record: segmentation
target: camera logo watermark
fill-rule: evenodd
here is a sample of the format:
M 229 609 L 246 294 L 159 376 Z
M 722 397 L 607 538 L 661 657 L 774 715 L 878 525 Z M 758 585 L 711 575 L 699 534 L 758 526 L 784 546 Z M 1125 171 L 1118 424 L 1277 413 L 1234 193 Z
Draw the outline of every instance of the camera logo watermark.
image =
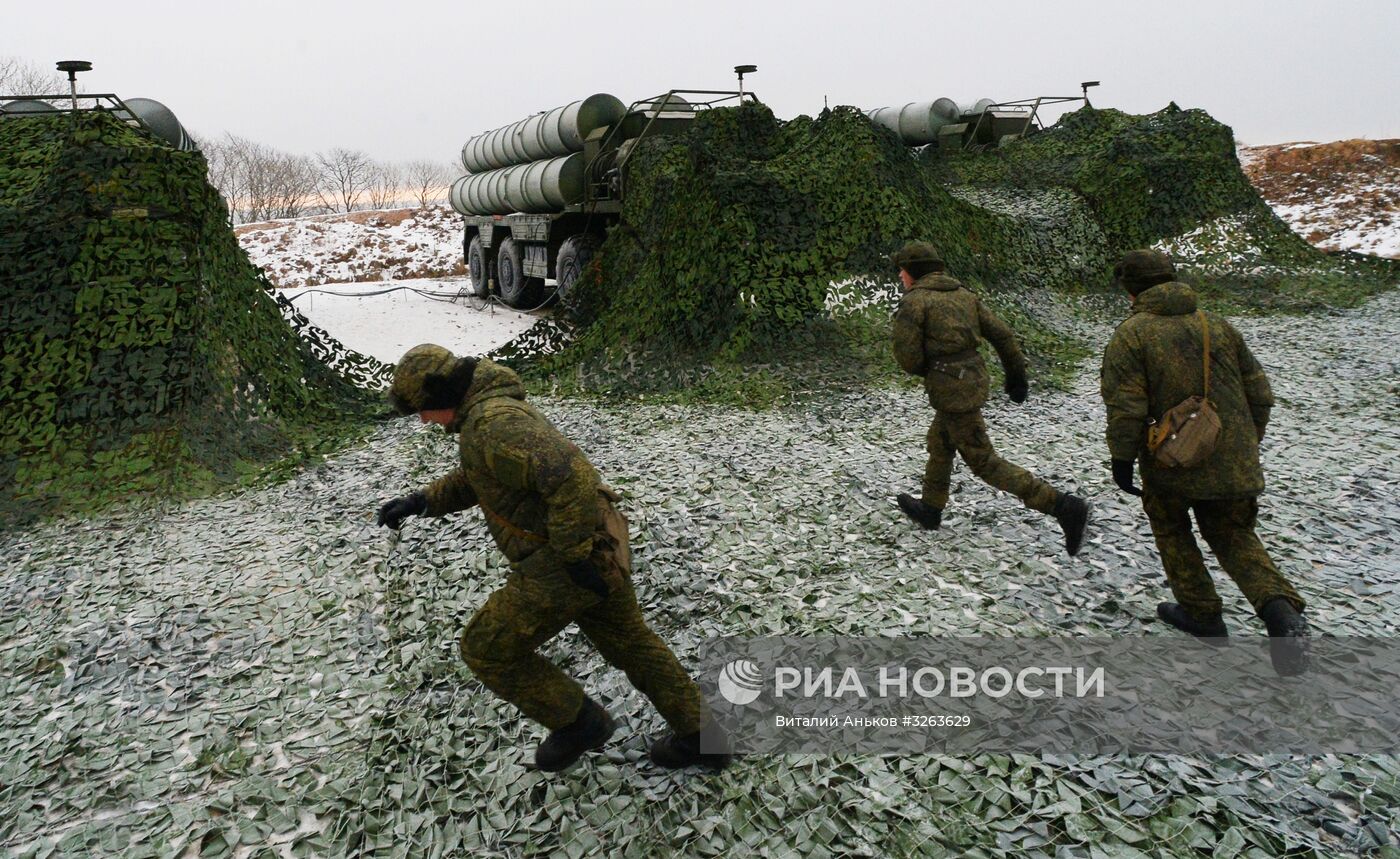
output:
M 723 697 L 732 704 L 740 706 L 749 704 L 758 699 L 762 691 L 762 672 L 754 662 L 746 659 L 737 659 L 726 664 L 719 673 L 718 690 Z

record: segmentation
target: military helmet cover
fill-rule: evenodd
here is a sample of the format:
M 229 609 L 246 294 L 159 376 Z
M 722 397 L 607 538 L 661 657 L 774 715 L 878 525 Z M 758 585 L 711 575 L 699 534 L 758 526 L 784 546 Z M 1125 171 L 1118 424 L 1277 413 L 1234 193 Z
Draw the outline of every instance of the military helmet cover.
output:
M 395 366 L 388 396 L 391 405 L 401 414 L 406 415 L 433 408 L 450 407 L 451 404 L 441 404 L 434 402 L 442 381 L 448 379 L 458 367 L 458 359 L 448 350 L 436 344 L 420 344 L 407 351 Z
M 1172 279 L 1176 273 L 1174 265 L 1167 255 L 1159 251 L 1148 249 L 1130 250 L 1114 268 L 1114 284 L 1121 287 L 1164 282 L 1163 278 Z
M 913 241 L 906 244 L 899 250 L 890 256 L 890 260 L 896 267 L 907 270 L 909 265 L 917 263 L 927 263 L 942 266 L 944 261 L 934 245 L 925 241 Z

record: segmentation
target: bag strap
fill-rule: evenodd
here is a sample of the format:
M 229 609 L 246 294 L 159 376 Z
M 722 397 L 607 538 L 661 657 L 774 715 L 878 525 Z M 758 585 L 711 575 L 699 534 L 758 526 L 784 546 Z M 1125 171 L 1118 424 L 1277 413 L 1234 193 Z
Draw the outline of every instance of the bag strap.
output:
M 1203 350 L 1204 387 L 1202 399 L 1208 399 L 1210 376 L 1210 336 L 1208 320 L 1203 310 L 1198 310 L 1198 315 L 1202 324 L 1204 349 Z

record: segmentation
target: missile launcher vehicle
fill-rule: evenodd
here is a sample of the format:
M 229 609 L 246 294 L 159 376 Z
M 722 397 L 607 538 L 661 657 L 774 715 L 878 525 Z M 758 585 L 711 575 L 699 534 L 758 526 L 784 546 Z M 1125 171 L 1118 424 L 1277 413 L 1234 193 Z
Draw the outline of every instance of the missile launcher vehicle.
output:
M 566 299 L 602 245 L 607 229 L 618 221 L 627 189 L 627 162 L 638 143 L 649 136 L 674 133 L 687 127 L 703 110 L 756 100 L 753 93 L 744 91 L 675 90 L 625 105 L 613 95 L 598 94 L 469 138 L 460 150 L 465 173 L 451 186 L 450 203 L 465 218 L 463 248 L 474 294 L 483 299 L 497 293 L 506 304 L 523 309 L 537 308 L 555 297 Z M 1088 98 L 1045 97 L 1000 103 L 986 98 L 960 104 L 948 98 L 865 111 L 871 121 L 894 132 L 908 146 L 977 149 L 1000 145 L 1040 129 L 1039 110 L 1043 106 Z M 557 285 L 547 292 L 544 282 L 552 277 Z
M 657 96 L 625 104 L 612 95 L 598 94 L 469 138 L 462 148 L 461 161 L 467 173 L 452 184 L 449 199 L 454 209 L 464 216 L 463 248 L 474 294 L 484 299 L 496 292 L 505 303 L 521 309 L 535 308 L 556 296 L 566 298 L 601 246 L 608 227 L 618 222 L 627 188 L 626 165 L 638 142 L 650 136 L 673 133 L 688 126 L 701 111 L 755 100 L 751 91 L 672 90 Z M 545 280 L 555 279 L 555 289 L 546 292 Z

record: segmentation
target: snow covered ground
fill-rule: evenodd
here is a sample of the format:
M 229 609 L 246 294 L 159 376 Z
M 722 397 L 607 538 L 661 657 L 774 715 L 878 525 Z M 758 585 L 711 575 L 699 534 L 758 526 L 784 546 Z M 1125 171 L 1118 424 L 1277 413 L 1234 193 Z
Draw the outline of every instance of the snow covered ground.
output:
M 458 275 L 465 274 L 461 218 L 447 206 L 434 206 L 425 208 L 359 212 L 239 225 L 234 232 L 251 259 L 275 285 L 286 287 L 345 282 Z
M 539 317 L 519 312 L 493 300 L 489 302 L 470 296 L 467 277 L 334 284 L 320 287 L 284 290 L 283 294 L 317 326 L 324 329 L 348 348 L 388 363 L 396 362 L 407 349 L 419 343 L 434 342 L 460 355 L 479 355 L 501 345 L 533 326 Z

